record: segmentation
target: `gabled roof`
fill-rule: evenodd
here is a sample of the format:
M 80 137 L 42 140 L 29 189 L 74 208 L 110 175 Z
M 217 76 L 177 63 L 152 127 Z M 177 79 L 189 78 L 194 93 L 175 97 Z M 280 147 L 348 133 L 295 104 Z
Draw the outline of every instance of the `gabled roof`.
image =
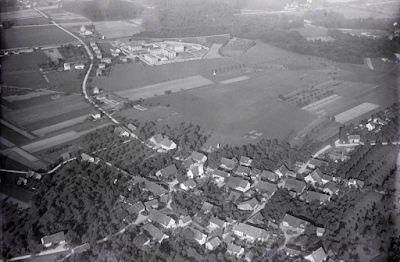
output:
M 255 188 L 262 193 L 267 193 L 271 194 L 277 190 L 277 185 L 275 184 L 259 180 L 255 187 Z
M 322 179 L 328 181 L 332 181 L 333 179 L 333 177 L 329 175 L 324 174 L 322 177 Z
M 296 256 L 301 254 L 301 250 L 292 248 L 287 246 L 285 246 L 285 252 L 291 255 Z
M 206 236 L 205 234 L 196 229 L 189 227 L 192 231 L 194 234 L 194 239 L 198 241 L 202 241 Z
M 155 135 L 152 137 L 156 142 L 157 143 L 161 143 L 162 142 L 164 138 L 163 135 L 159 134 Z
M 157 222 L 162 225 L 167 226 L 169 224 L 171 220 L 173 220 L 172 218 L 154 209 L 153 209 L 149 211 L 151 212 L 150 213 L 148 217 L 149 220 Z
M 192 151 L 191 158 L 197 162 L 202 162 L 206 160 L 207 158 L 204 154 L 194 151 L 193 153 Z
M 235 199 L 235 201 L 240 198 L 240 197 L 242 194 L 243 193 L 233 190 L 232 191 L 231 189 L 230 194 L 228 198 L 228 201 Z
M 264 224 L 264 218 L 260 213 L 260 212 L 257 213 L 247 221 L 253 224 Z
M 251 158 L 243 156 L 241 156 L 239 161 L 241 165 L 251 165 L 251 164 L 253 160 Z
M 221 227 L 223 227 L 226 222 L 219 219 L 213 216 L 212 216 L 209 221 L 209 222 L 217 225 Z
M 296 178 L 296 173 L 292 171 L 289 170 L 286 174 L 286 176 Z
M 356 179 L 356 183 L 359 187 L 363 188 L 361 187 L 364 187 L 365 182 L 361 180 Z
M 241 209 L 240 207 L 248 206 L 252 209 L 253 209 L 260 204 L 259 203 L 255 198 L 252 198 L 252 199 L 242 202 L 238 204 L 238 208 Z
M 217 237 L 215 237 L 208 241 L 208 243 L 213 247 L 211 248 L 215 248 L 217 247 L 221 244 L 221 240 Z
M 183 161 L 183 165 L 187 168 L 190 168 L 191 165 L 195 164 L 194 160 L 191 158 L 186 159 L 188 160 Z
M 156 196 L 159 196 L 163 194 L 168 193 L 168 191 L 161 186 L 153 182 L 141 177 L 134 177 L 133 179 L 133 183 L 135 184 L 143 182 L 145 183 L 145 189 L 150 191 L 151 192 Z
M 331 181 L 327 183 L 324 188 L 329 189 L 333 192 L 337 192 L 339 189 L 339 188 L 336 183 L 335 183 Z
M 175 175 L 178 171 L 175 165 L 173 164 L 171 165 L 170 165 L 160 170 L 161 175 L 165 177 L 168 177 L 172 175 Z
M 193 179 L 189 179 L 184 182 L 182 184 L 189 188 L 191 187 L 195 187 L 196 185 L 195 181 Z
M 200 169 L 201 171 L 200 165 L 199 167 L 196 163 L 196 165 L 191 166 L 189 170 L 190 170 L 193 175 L 196 176 L 200 174 Z
M 322 183 L 322 178 L 323 174 L 318 167 L 317 169 L 316 169 L 309 174 L 309 175 L 314 181 L 318 183 Z
M 241 175 L 248 175 L 250 173 L 250 169 L 248 167 L 242 166 L 238 166 L 238 167 L 235 173 Z
M 264 170 L 261 175 L 261 179 L 275 181 L 278 179 L 278 175 L 275 173 L 270 171 Z
M 152 238 L 157 239 L 155 240 L 161 241 L 166 235 L 161 231 L 153 225 L 149 223 L 149 224 L 144 225 L 142 228 L 148 232 Z
M 144 210 L 145 208 L 145 207 L 142 203 L 142 202 L 138 201 L 140 202 L 138 202 L 132 206 L 127 209 L 128 213 L 131 214 L 137 214 Z
M 216 177 L 217 176 L 224 178 L 228 178 L 230 175 L 230 174 L 224 171 L 218 170 L 214 170 L 213 173 Z
M 351 140 L 360 140 L 360 135 L 348 135 L 348 139 Z
M 255 177 L 261 175 L 262 171 L 256 168 L 253 168 L 250 172 L 250 176 L 253 177 Z
M 312 202 L 316 200 L 320 202 L 325 203 L 329 201 L 329 196 L 325 194 L 322 194 L 318 192 L 311 191 L 307 191 L 304 193 L 304 197 L 307 202 Z
M 204 202 L 201 208 L 203 210 L 207 211 L 211 211 L 211 210 L 214 206 L 214 205 L 208 202 Z
M 311 259 L 315 262 L 320 262 L 324 261 L 327 257 L 327 256 L 323 248 L 321 247 L 320 247 L 309 255 L 305 257 L 305 258 L 309 260 Z
M 65 241 L 65 236 L 63 231 L 50 235 L 44 236 L 41 240 L 43 245 L 48 244 L 59 243 L 63 241 Z
M 187 223 L 192 221 L 192 218 L 189 216 L 184 216 L 180 218 L 180 221 L 183 223 Z
M 309 222 L 308 222 L 304 220 L 293 216 L 289 214 L 285 214 L 283 221 L 284 222 L 288 223 L 291 227 L 299 229 L 305 229 L 305 228 Z
M 285 165 L 282 165 L 279 169 L 279 171 L 283 174 L 281 175 L 286 175 L 289 170 Z
M 161 145 L 166 147 L 168 148 L 170 147 L 175 143 L 167 138 L 165 138 L 161 141 Z
M 236 189 L 239 185 L 243 179 L 238 177 L 234 177 L 230 176 L 228 180 L 226 185 L 231 188 L 234 189 Z
M 145 208 L 149 208 L 155 205 L 159 205 L 159 204 L 158 200 L 154 199 L 149 201 L 148 201 L 143 204 L 147 207 Z
M 114 129 L 114 133 L 115 135 L 119 135 L 123 133 L 124 132 L 126 131 L 121 127 L 119 126 Z
M 230 170 L 234 169 L 235 165 L 236 167 L 236 162 L 234 160 L 223 157 L 221 159 L 221 167 L 225 168 L 226 169 Z
M 303 181 L 301 181 L 293 179 L 288 178 L 285 182 L 283 186 L 289 190 L 292 190 L 298 193 L 300 193 L 305 189 L 306 185 Z
M 329 165 L 328 162 L 318 159 L 314 159 L 314 158 L 310 160 L 309 163 L 310 164 L 318 167 L 327 166 Z
M 242 232 L 244 235 L 254 237 L 252 238 L 259 239 L 264 239 L 268 237 L 269 233 L 265 230 L 260 228 L 254 227 L 250 225 L 242 223 L 239 223 L 233 226 L 233 228 L 234 231 Z
M 239 253 L 241 252 L 243 248 L 240 246 L 236 245 L 232 243 L 230 243 L 229 245 L 228 243 L 227 251 L 230 252 L 235 253 Z

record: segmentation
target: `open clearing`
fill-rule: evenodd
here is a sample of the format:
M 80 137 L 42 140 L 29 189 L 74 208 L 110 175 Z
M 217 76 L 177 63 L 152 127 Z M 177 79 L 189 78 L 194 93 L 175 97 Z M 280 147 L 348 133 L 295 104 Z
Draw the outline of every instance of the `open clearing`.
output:
M 212 44 L 212 45 L 208 52 L 204 55 L 203 59 L 207 59 L 216 58 L 222 57 L 220 53 L 219 52 L 220 47 L 221 49 L 222 44 Z
M 0 21 L 6 21 L 20 19 L 32 18 L 37 17 L 41 17 L 41 15 L 39 13 L 32 9 L 27 9 L 29 10 L 21 10 L 19 11 L 2 13 L 0 19 Z
M 144 99 L 152 97 L 156 95 L 164 95 L 166 91 L 170 91 L 175 92 L 182 90 L 186 90 L 195 88 L 207 85 L 214 84 L 211 80 L 199 75 L 190 77 L 171 81 L 135 89 L 127 90 L 115 93 L 118 95 L 127 98 L 131 100 L 137 100 L 140 98 Z
M 32 131 L 32 133 L 39 136 L 43 136 L 47 134 L 64 128 L 75 125 L 82 122 L 88 117 L 91 115 L 89 114 L 90 115 L 85 115 L 69 120 L 53 125 L 49 126 L 39 129 Z
M 5 86 L 21 87 L 34 88 L 38 88 L 45 87 L 48 83 L 42 76 L 38 71 L 33 71 L 29 72 L 13 72 L 12 73 L 6 72 L 2 72 L 1 75 L 2 84 L 7 85 Z
M 221 48 L 220 52 L 225 56 L 237 56 L 245 53 L 249 48 L 248 44 L 252 41 L 250 40 L 238 38 L 234 38 L 230 40 L 229 41 L 226 45 Z
M 143 67 L 139 63 L 121 64 L 114 66 L 109 77 L 100 77 L 94 78 L 91 84 L 92 86 L 96 86 L 106 91 L 117 91 L 140 87 L 188 77 L 200 74 L 212 77 L 213 70 L 217 70 L 220 68 L 231 67 L 239 64 L 239 63 L 230 58 L 217 58 L 215 59 L 204 59 L 185 62 L 168 64 L 164 65 L 147 67 Z
M 57 88 L 53 88 L 53 90 L 61 92 L 72 93 L 79 93 L 79 92 L 81 88 L 81 79 L 78 78 L 85 73 L 84 72 L 83 70 L 69 70 L 71 71 L 55 72 L 47 73 L 46 76 L 52 85 L 56 84 L 58 86 Z
M 1 49 L 5 49 L 27 47 L 39 46 L 57 44 L 67 43 L 76 41 L 76 39 L 54 25 L 48 25 L 50 26 L 28 27 L 24 27 L 5 29 L 0 30 L 1 36 L 2 34 L 0 45 Z
M 89 104 L 81 97 L 77 95 L 72 95 L 57 100 L 46 103 L 17 110 L 4 114 L 4 118 L 16 124 L 21 126 L 36 122 L 48 118 L 61 115 L 68 112 L 73 111 L 84 108 L 89 107 Z
M 31 52 L 33 53 L 28 53 L 24 54 L 16 55 L 5 56 L 0 58 L 1 66 L 2 71 L 11 71 L 34 69 L 39 69 L 39 65 L 40 63 L 44 63 L 48 61 L 46 54 L 43 52 Z
M 345 123 L 353 119 L 369 112 L 379 107 L 379 105 L 368 103 L 363 103 L 353 108 L 335 116 L 335 120 L 338 122 L 343 123 Z
M 127 36 L 131 36 L 140 32 L 144 31 L 144 29 L 140 26 L 136 24 L 123 21 L 103 21 L 101 22 L 95 22 L 94 24 L 95 28 L 99 33 L 107 38 L 115 38 Z
M 247 76 L 242 76 L 240 77 L 239 77 L 231 79 L 225 80 L 220 82 L 220 84 L 229 84 L 245 80 L 249 79 L 249 77 Z

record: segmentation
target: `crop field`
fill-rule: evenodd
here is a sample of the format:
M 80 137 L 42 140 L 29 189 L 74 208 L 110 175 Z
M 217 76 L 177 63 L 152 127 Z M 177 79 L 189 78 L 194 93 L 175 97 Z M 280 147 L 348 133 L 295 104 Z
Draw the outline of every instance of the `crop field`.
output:
M 335 116 L 335 119 L 336 121 L 341 123 L 345 123 L 352 120 L 353 119 L 363 115 L 379 107 L 379 105 L 368 103 L 363 103 L 359 105 L 342 113 Z
M 299 34 L 306 38 L 311 37 L 326 37 L 328 29 L 327 28 L 311 25 L 305 24 L 303 28 L 299 28 L 291 29 L 291 30 L 299 32 Z
M 2 154 L 19 163 L 35 171 L 41 169 L 46 170 L 47 166 L 45 163 L 39 160 L 33 161 L 31 160 L 35 157 L 30 154 L 18 148 L 18 150 L 14 150 L 17 148 L 9 148 L 7 149 L 2 151 Z M 21 156 L 21 151 L 24 152 Z M 27 154 L 30 157 L 26 158 Z
M 6 126 L 2 124 L 1 127 L 1 136 L 5 139 L 12 143 L 17 145 L 29 142 L 31 139 L 19 133 L 11 128 Z
M 238 64 L 239 63 L 229 58 L 218 58 L 216 59 L 206 59 L 177 63 L 148 67 L 144 67 L 137 63 L 123 64 L 114 66 L 109 77 L 94 78 L 91 84 L 92 86 L 96 86 L 102 88 L 106 91 L 117 91 L 140 87 L 188 77 L 201 74 L 201 75 L 212 76 L 212 71 L 221 68 L 230 67 Z
M 55 91 L 70 93 L 79 93 L 81 89 L 81 80 L 77 78 L 81 75 L 79 74 L 84 74 L 83 70 L 72 70 L 68 71 L 58 72 L 53 72 L 46 74 L 46 76 L 52 85 L 57 85 L 57 88 L 53 88 L 54 92 Z
M 48 83 L 38 71 L 33 71 L 29 72 L 2 72 L 1 75 L 2 84 L 9 86 L 17 87 L 38 88 L 46 86 Z
M 207 85 L 214 84 L 211 80 L 199 75 L 181 79 L 180 79 L 158 84 L 147 86 L 140 88 L 122 91 L 115 93 L 118 95 L 127 98 L 131 100 L 136 100 L 140 98 L 144 99 L 152 97 L 156 95 L 164 95 L 166 91 L 170 91 L 175 92 L 182 90 L 186 90 L 195 88 Z
M 205 54 L 203 58 L 206 59 L 217 58 L 222 57 L 219 52 L 220 47 L 221 49 L 222 44 L 212 44 L 212 45 L 209 51 Z
M 2 13 L 0 20 L 1 21 L 6 21 L 20 19 L 32 18 L 37 17 L 41 17 L 41 15 L 39 13 L 32 9 L 28 9 L 30 10 L 23 10 L 12 12 Z
M 239 77 L 238 77 L 230 79 L 225 80 L 220 82 L 220 84 L 229 84 L 245 80 L 249 79 L 249 77 L 247 76 L 241 76 Z
M 48 25 L 50 26 L 31 27 L 27 27 L 13 28 L 0 31 L 2 35 L 0 45 L 2 49 L 12 48 L 27 47 L 39 46 L 55 44 L 67 43 L 72 42 L 77 40 L 71 36 L 54 25 Z
M 115 38 L 127 36 L 131 36 L 140 32 L 144 31 L 144 29 L 140 26 L 136 24 L 122 21 L 104 21 L 100 22 L 95 22 L 94 24 L 96 31 L 107 38 Z
M 397 16 L 394 14 L 392 15 L 384 13 L 370 12 L 357 9 L 348 7 L 342 7 L 340 8 L 335 10 L 335 12 L 338 12 L 344 15 L 346 19 L 361 18 L 369 18 L 371 17 L 375 19 L 380 18 L 385 18 L 383 19 L 395 17 Z
M 73 111 L 89 107 L 89 104 L 81 97 L 76 95 L 73 95 L 46 103 L 17 110 L 4 114 L 4 118 L 18 125 L 22 126 L 42 120 L 67 113 Z
M 45 53 L 43 52 L 31 52 L 33 53 L 29 53 L 17 55 L 13 55 L 2 57 L 0 59 L 1 67 L 2 71 L 9 71 L 30 70 L 38 70 L 39 68 L 39 64 L 42 63 L 47 62 L 47 57 Z
M 266 138 L 271 138 L 284 139 L 290 132 L 292 128 L 295 131 L 300 131 L 309 123 L 315 119 L 314 115 L 291 106 L 275 97 L 269 86 L 265 81 L 266 78 L 260 77 L 234 83 L 229 85 L 214 85 L 207 87 L 182 92 L 178 92 L 161 98 L 152 98 L 148 101 L 155 102 L 159 102 L 163 105 L 169 104 L 169 108 L 178 114 L 166 120 L 162 124 L 172 126 L 183 121 L 189 121 L 195 124 L 203 127 L 217 137 L 221 143 L 229 143 L 238 144 L 249 143 L 248 137 L 254 135 L 257 139 Z
M 20 26 L 35 25 L 39 25 L 50 24 L 50 20 L 44 17 L 40 16 L 41 17 L 33 17 L 20 19 L 10 20 L 10 21 L 13 25 L 14 26 Z
M 50 98 L 54 95 L 62 96 L 64 94 L 61 94 L 55 91 L 38 89 L 39 90 L 34 90 L 37 92 L 33 92 L 22 95 L 17 95 L 7 96 L 2 99 L 4 99 L 9 102 L 19 107 L 29 106 L 36 105 L 38 101 L 39 102 L 45 102 L 53 100 Z
M 273 46 L 259 41 L 256 41 L 257 44 L 250 49 L 249 51 L 242 55 L 235 57 L 235 60 L 246 65 L 255 65 L 265 63 L 275 64 L 279 64 L 290 68 L 301 69 L 323 69 L 330 68 L 335 64 L 327 59 L 317 57 L 309 56 L 298 54 L 285 50 Z
M 91 115 L 89 113 L 88 115 L 84 115 L 79 117 L 52 125 L 39 129 L 32 131 L 32 133 L 39 136 L 43 136 L 47 134 L 64 128 L 75 125 L 82 122 L 88 117 Z
M 139 121 L 140 122 L 144 122 L 153 121 L 157 123 L 175 116 L 179 114 L 168 107 L 162 106 L 154 106 L 156 107 L 151 107 L 147 110 L 145 111 L 141 111 L 134 108 L 130 109 L 127 109 L 116 113 L 116 116 L 122 117 L 126 117 L 128 119 L 135 119 Z
M 214 36 L 207 36 L 205 37 L 206 43 L 211 44 L 219 44 L 223 45 L 227 43 L 229 41 L 230 37 L 229 35 L 216 35 Z

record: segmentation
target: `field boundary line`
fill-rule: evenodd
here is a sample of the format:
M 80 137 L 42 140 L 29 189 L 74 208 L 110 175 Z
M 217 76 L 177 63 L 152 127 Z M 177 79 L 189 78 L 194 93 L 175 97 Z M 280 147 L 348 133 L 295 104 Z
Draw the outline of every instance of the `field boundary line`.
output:
M 30 139 L 31 139 L 31 140 L 36 138 L 35 136 L 31 135 L 27 132 L 22 130 L 15 126 L 9 123 L 2 119 L 0 119 L 0 123 L 8 127 L 22 135 Z

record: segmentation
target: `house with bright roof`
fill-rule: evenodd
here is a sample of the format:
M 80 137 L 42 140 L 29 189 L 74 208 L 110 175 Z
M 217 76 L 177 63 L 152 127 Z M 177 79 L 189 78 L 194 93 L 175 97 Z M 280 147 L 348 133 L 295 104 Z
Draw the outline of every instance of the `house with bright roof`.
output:
M 239 161 L 240 165 L 250 167 L 252 164 L 253 160 L 251 158 L 243 156 L 241 156 Z
M 148 220 L 159 223 L 161 225 L 166 228 L 170 228 L 175 227 L 176 223 L 175 220 L 168 216 L 158 211 L 159 210 L 152 209 L 149 213 Z
M 153 225 L 149 223 L 149 224 L 144 225 L 142 228 L 143 229 L 155 240 L 159 243 L 160 243 L 164 240 L 169 238 L 169 236 L 163 233 L 163 232 Z
M 241 238 L 246 240 L 250 242 L 254 242 L 255 240 L 264 241 L 268 240 L 269 236 L 269 233 L 265 230 L 260 228 L 254 227 L 250 225 L 242 223 L 238 223 L 233 226 L 233 233 Z
M 326 260 L 327 256 L 323 248 L 324 247 L 321 247 L 317 249 L 310 254 L 304 257 L 306 259 L 312 262 L 321 262 Z
M 66 243 L 66 241 L 65 236 L 63 231 L 57 233 L 45 236 L 41 238 L 41 242 L 45 247 L 49 247 L 53 245 L 60 245 Z
M 210 250 L 214 250 L 216 248 L 222 243 L 220 239 L 218 238 L 220 237 L 215 237 L 211 239 L 206 243 L 206 248 Z
M 252 211 L 256 209 L 259 206 L 259 202 L 254 198 L 251 199 L 243 202 L 242 202 L 237 205 L 238 209 L 243 210 L 248 210 Z
M 198 163 L 203 164 L 207 161 L 207 157 L 203 154 L 195 151 L 193 153 L 192 151 L 191 157 L 194 161 Z
M 193 164 L 189 169 L 187 173 L 187 175 L 189 178 L 202 177 L 204 174 L 204 169 L 203 165 L 199 164 Z
M 306 227 L 309 223 L 309 222 L 299 218 L 293 216 L 289 214 L 285 214 L 285 216 L 281 224 L 283 226 L 289 229 L 297 231 L 301 233 L 303 233 L 304 232 Z
M 238 160 L 234 161 L 233 159 L 229 159 L 224 157 L 221 158 L 220 167 L 226 170 L 230 171 L 234 169 L 237 163 L 235 162 Z

